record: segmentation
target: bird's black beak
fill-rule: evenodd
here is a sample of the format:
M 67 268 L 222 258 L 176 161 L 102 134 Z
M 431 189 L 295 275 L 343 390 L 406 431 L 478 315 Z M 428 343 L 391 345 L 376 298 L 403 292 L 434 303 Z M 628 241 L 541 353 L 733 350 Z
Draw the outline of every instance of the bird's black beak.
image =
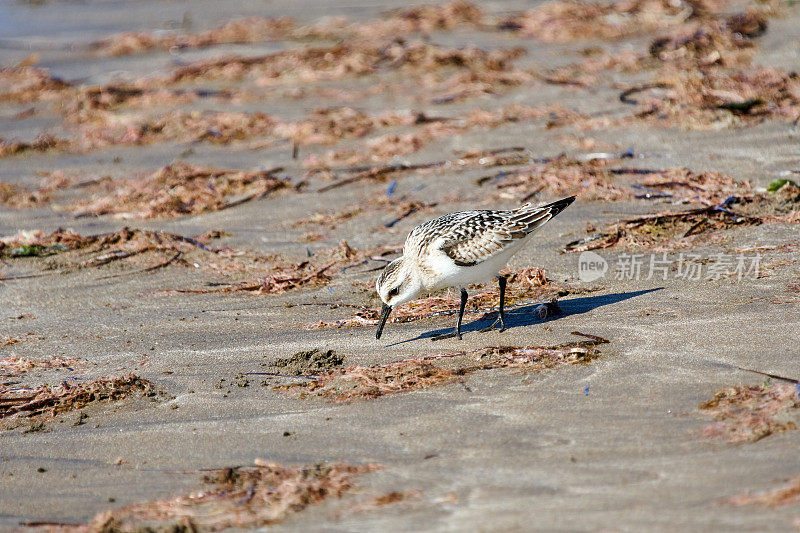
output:
M 392 310 L 392 306 L 388 305 L 384 303 L 382 306 L 380 319 L 377 332 L 376 333 L 376 339 L 380 339 L 383 329 L 388 318 Z

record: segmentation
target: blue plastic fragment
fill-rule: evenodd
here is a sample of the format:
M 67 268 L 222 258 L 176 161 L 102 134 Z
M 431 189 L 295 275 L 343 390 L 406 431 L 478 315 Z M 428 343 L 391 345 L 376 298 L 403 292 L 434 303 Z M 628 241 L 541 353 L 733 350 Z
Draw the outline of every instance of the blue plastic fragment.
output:
M 584 390 L 584 394 L 588 396 L 589 392 L 589 390 L 590 386 L 588 385 L 587 385 Z
M 395 191 L 397 183 L 397 181 L 393 181 L 389 186 L 386 193 L 388 197 L 391 197 Z
M 494 185 L 499 182 L 503 180 L 509 173 L 505 171 L 500 171 L 494 178 L 490 183 L 490 185 Z
M 738 198 L 735 196 L 730 196 L 724 201 L 718 205 L 713 207 L 714 210 L 724 212 L 733 216 L 737 221 L 740 217 L 737 214 L 729 210 L 728 207 Z

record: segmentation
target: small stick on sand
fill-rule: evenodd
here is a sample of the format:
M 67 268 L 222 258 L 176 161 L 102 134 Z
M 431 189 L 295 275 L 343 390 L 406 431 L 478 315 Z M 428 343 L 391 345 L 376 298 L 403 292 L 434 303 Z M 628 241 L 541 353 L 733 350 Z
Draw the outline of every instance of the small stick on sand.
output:
M 105 276 L 98 278 L 99 279 L 107 279 L 119 277 L 127 275 L 131 275 L 140 273 L 151 272 L 158 269 L 165 267 L 172 263 L 179 258 L 183 253 L 179 251 L 173 256 L 169 259 L 161 263 L 152 266 L 137 270 L 129 272 L 121 273 Z

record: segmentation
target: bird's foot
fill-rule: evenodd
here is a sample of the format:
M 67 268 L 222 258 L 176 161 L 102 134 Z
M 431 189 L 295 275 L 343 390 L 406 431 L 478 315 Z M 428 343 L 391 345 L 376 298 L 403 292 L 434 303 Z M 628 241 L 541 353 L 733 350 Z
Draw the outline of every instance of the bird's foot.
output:
M 437 341 L 456 337 L 460 340 L 463 340 L 461 333 L 455 330 L 451 331 L 451 332 L 438 335 L 432 337 L 430 341 Z
M 503 316 L 499 316 L 492 324 L 487 327 L 480 330 L 480 332 L 488 332 L 496 329 L 497 325 L 500 324 L 499 332 L 502 332 L 506 330 L 505 322 Z

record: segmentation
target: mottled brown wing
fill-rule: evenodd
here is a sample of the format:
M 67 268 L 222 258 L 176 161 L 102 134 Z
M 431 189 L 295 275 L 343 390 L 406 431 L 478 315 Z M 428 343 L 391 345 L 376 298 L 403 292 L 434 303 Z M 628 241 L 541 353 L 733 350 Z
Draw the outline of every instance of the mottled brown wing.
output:
M 445 236 L 445 240 L 440 249 L 459 266 L 473 266 L 499 253 L 517 239 L 523 238 L 526 234 L 519 228 L 515 230 L 506 218 L 502 216 L 503 212 L 485 211 L 477 211 L 470 217 L 463 220 L 457 225 L 453 226 Z

